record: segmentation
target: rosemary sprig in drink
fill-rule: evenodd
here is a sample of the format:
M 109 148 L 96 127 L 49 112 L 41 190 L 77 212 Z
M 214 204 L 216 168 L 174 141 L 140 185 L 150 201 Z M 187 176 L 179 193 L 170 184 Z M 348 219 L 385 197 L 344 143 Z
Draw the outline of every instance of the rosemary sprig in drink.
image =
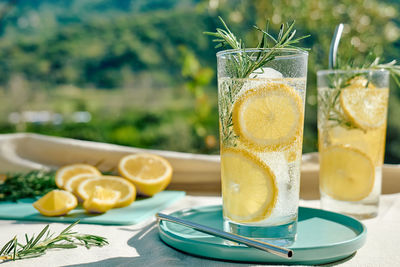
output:
M 19 242 L 16 236 L 4 245 L 0 251 L 0 260 L 4 261 L 11 260 L 16 260 L 28 258 L 38 257 L 45 254 L 48 249 L 57 248 L 66 249 L 75 248 L 79 246 L 84 246 L 88 249 L 94 246 L 101 247 L 108 244 L 108 242 L 106 238 L 100 236 L 85 234 L 80 234 L 76 232 L 71 232 L 71 228 L 78 224 L 79 220 L 66 227 L 61 233 L 54 237 L 49 230 L 49 224 L 40 232 L 36 238 L 33 234 L 30 238 L 26 233 L 25 236 L 26 244 L 24 245 Z
M 294 28 L 295 22 L 284 24 L 281 25 L 277 38 L 273 37 L 269 32 L 269 23 L 268 21 L 264 30 L 254 25 L 255 29 L 262 33 L 261 39 L 256 48 L 259 49 L 263 49 L 267 48 L 270 50 L 265 53 L 261 53 L 257 51 L 245 53 L 246 47 L 241 39 L 235 36 L 221 17 L 219 17 L 225 29 L 217 28 L 215 32 L 205 32 L 205 34 L 217 37 L 213 41 L 217 43 L 216 48 L 223 47 L 230 47 L 228 48 L 243 50 L 243 53 L 238 53 L 239 56 L 230 62 L 232 69 L 235 78 L 247 78 L 252 73 L 274 59 L 279 53 L 279 49 L 286 48 L 290 48 L 303 50 L 305 49 L 295 46 L 301 40 L 310 36 L 310 35 L 295 38 L 296 31 Z
M 216 48 L 222 47 L 235 49 L 241 51 L 230 58 L 227 62 L 227 68 L 230 73 L 232 78 L 236 78 L 226 85 L 227 89 L 220 93 L 219 99 L 220 103 L 220 110 L 222 141 L 226 146 L 235 146 L 235 141 L 236 137 L 232 129 L 232 106 L 236 98 L 237 93 L 240 91 L 244 84 L 244 79 L 249 78 L 250 74 L 260 71 L 262 73 L 262 67 L 269 62 L 275 59 L 281 52 L 281 48 L 289 48 L 303 50 L 305 49 L 295 46 L 302 39 L 309 37 L 309 35 L 295 38 L 296 32 L 294 28 L 295 22 L 284 24 L 281 25 L 278 35 L 274 38 L 269 32 L 269 25 L 268 21 L 264 30 L 254 25 L 255 29 L 261 33 L 261 38 L 254 51 L 246 49 L 244 42 L 239 38 L 235 36 L 221 17 L 219 18 L 225 28 L 217 28 L 215 32 L 204 32 L 206 34 L 217 38 L 212 41 L 217 43 Z M 260 50 L 267 49 L 264 51 Z
M 333 92 L 320 95 L 318 100 L 323 107 L 322 109 L 327 119 L 333 123 L 330 127 L 340 126 L 349 129 L 356 129 L 364 131 L 366 130 L 356 125 L 343 114 L 339 101 L 339 97 L 343 89 L 351 85 L 352 80 L 365 74 L 359 73 L 349 72 L 349 75 L 342 74 L 344 75 L 333 76 L 329 84 L 329 86 Z M 372 56 L 373 60 L 368 60 L 372 55 L 369 55 L 366 62 L 357 66 L 353 61 L 348 61 L 344 63 L 339 62 L 335 69 L 344 70 L 344 71 L 349 70 L 387 70 L 398 86 L 400 86 L 400 65 L 396 65 L 396 60 L 386 63 L 380 63 L 380 57 Z M 370 76 L 363 77 L 367 80 L 365 87 L 368 88 Z

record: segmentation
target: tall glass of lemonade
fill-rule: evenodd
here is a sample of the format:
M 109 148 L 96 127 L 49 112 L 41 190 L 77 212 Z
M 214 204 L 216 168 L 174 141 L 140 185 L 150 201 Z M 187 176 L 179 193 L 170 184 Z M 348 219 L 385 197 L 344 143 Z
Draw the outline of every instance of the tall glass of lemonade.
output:
M 249 49 L 227 50 L 217 53 L 218 67 L 218 89 L 221 159 L 221 168 L 224 226 L 225 231 L 282 245 L 290 245 L 296 238 L 299 192 L 300 167 L 302 144 L 308 53 L 297 49 Z M 245 79 L 238 71 L 238 67 L 242 68 L 241 64 L 272 54 L 274 55 L 272 60 L 254 70 Z
M 376 216 L 378 211 L 379 198 L 381 190 L 382 168 L 384 156 L 387 114 L 389 91 L 389 72 L 385 70 L 375 70 L 325 70 L 317 72 L 318 94 L 318 125 L 320 168 L 320 182 L 321 204 L 322 208 L 355 216 L 359 218 L 367 218 Z

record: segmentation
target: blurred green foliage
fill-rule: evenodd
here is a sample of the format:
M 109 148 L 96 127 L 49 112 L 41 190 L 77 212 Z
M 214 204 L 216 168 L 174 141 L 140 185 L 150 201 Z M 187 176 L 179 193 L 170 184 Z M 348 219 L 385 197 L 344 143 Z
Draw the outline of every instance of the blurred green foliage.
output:
M 310 47 L 306 114 L 303 151 L 308 152 L 317 151 L 316 108 L 316 70 L 327 68 L 329 45 L 335 26 L 342 21 L 345 25 L 339 52 L 343 58 L 353 58 L 361 63 L 369 52 L 381 55 L 387 61 L 398 58 L 400 50 L 399 3 L 395 1 L 361 0 L 328 1 L 310 0 L 266 0 L 244 1 L 234 0 L 172 1 L 114 1 L 106 0 L 90 1 L 38 0 L 32 1 L 20 0 L 8 14 L 1 19 L 0 27 L 0 133 L 26 131 L 133 146 L 203 153 L 218 153 L 218 128 L 216 70 L 215 50 L 209 37 L 203 35 L 203 31 L 212 31 L 220 25 L 217 17 L 222 16 L 236 33 L 244 39 L 248 46 L 256 45 L 259 37 L 252 27 L 255 23 L 262 27 L 270 18 L 270 30 L 276 34 L 282 22 L 296 20 L 297 35 L 312 34 L 301 46 Z M 389 110 L 387 143 L 385 162 L 400 163 L 400 90 L 392 82 Z M 21 120 L 17 123 L 10 122 L 9 115 L 13 112 L 20 113 L 32 110 L 45 110 L 63 115 L 63 123 L 32 123 Z M 88 111 L 93 117 L 88 123 L 76 123 L 70 118 L 74 111 Z

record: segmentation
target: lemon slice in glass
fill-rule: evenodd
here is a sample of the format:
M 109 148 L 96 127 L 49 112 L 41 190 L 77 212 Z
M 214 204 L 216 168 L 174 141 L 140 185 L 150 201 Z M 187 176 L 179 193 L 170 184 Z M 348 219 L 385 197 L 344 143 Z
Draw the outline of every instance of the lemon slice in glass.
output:
M 255 156 L 244 150 L 231 148 L 233 149 L 224 149 L 221 154 L 221 168 L 224 215 L 237 222 L 254 222 L 262 220 L 269 217 L 276 203 L 278 194 L 278 190 L 275 179 L 275 176 L 269 167 Z
M 340 94 L 340 104 L 346 117 L 355 125 L 360 128 L 365 130 L 377 128 L 383 125 L 386 121 L 386 117 L 389 93 L 387 89 L 378 89 L 364 78 L 358 78 L 351 81 L 349 86 L 343 89 Z
M 296 93 L 294 89 L 286 85 L 277 83 L 269 83 L 263 86 L 246 91 L 234 104 L 232 117 L 234 130 L 242 142 L 254 149 L 260 150 L 269 149 L 274 151 L 282 147 L 292 143 L 301 136 L 303 120 L 303 106 L 301 97 Z
M 42 215 L 47 216 L 59 216 L 67 214 L 68 212 L 76 207 L 78 203 L 76 197 L 71 193 L 67 191 L 61 190 L 52 190 L 35 202 L 33 203 L 33 207 L 39 211 Z
M 368 156 L 368 155 L 354 148 L 347 147 L 340 145 L 336 145 L 327 148 L 321 152 L 320 159 L 320 186 L 322 191 L 336 200 L 351 201 L 358 201 L 364 199 L 371 193 L 374 184 L 375 170 L 372 160 Z

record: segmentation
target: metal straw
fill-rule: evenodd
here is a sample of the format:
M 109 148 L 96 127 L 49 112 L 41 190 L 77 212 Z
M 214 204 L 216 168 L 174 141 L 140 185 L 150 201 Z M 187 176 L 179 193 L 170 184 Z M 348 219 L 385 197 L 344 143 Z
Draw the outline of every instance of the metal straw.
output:
M 330 45 L 329 60 L 329 68 L 332 69 L 335 67 L 336 67 L 337 59 L 337 54 L 338 48 L 343 31 L 344 26 L 343 23 L 340 23 L 336 28 Z
M 281 247 L 264 242 L 255 240 L 253 239 L 244 237 L 236 234 L 230 233 L 213 228 L 203 225 L 161 213 L 157 213 L 155 216 L 160 220 L 166 221 L 183 225 L 187 227 L 192 228 L 198 231 L 215 236 L 228 240 L 236 242 L 268 252 L 281 257 L 290 259 L 294 255 L 292 250 Z

